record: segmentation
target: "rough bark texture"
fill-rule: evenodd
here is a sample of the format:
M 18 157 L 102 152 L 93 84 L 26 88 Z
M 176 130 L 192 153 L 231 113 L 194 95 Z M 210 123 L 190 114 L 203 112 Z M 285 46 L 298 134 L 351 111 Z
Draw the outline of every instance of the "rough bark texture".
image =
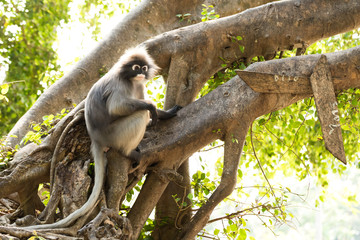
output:
M 252 121 L 259 116 L 282 108 L 311 95 L 311 93 L 299 95 L 291 94 L 264 94 L 256 93 L 237 76 L 197 101 L 192 102 L 207 79 L 221 68 L 224 62 L 229 65 L 235 61 L 246 61 L 254 56 L 261 55 L 271 58 L 276 51 L 296 47 L 304 47 L 319 39 L 360 26 L 360 2 L 353 0 L 339 2 L 334 0 L 294 0 L 274 3 L 258 7 L 226 18 L 185 27 L 162 34 L 144 43 L 163 70 L 163 74 L 167 76 L 168 89 L 166 99 L 167 107 L 176 103 L 186 106 L 178 112 L 178 117 L 162 122 L 148 130 L 148 137 L 141 142 L 140 147 L 143 157 L 141 164 L 136 170 L 131 167 L 128 160 L 110 151 L 107 157 L 113 168 L 108 171 L 107 182 L 100 205 L 111 210 L 94 211 L 95 216 L 85 216 L 69 229 L 39 231 L 39 236 L 45 236 L 51 239 L 63 234 L 75 236 L 78 229 L 88 223 L 81 233 L 87 238 L 116 236 L 131 239 L 136 239 L 150 214 L 161 198 L 170 181 L 181 185 L 183 179 L 177 172 L 182 163 L 195 152 L 217 139 L 225 140 L 224 167 L 220 185 L 206 204 L 197 211 L 192 219 L 175 232 L 177 239 L 193 239 L 206 224 L 213 209 L 233 190 L 236 180 L 236 172 L 245 136 Z M 15 192 L 19 193 L 23 209 L 28 214 L 44 207 L 32 204 L 37 202 L 36 187 L 39 183 L 49 182 L 51 169 L 61 172 L 65 170 L 64 174 L 55 174 L 51 200 L 41 215 L 41 220 L 52 221 L 57 217 L 54 213 L 58 205 L 63 215 L 67 215 L 74 207 L 83 204 L 91 178 L 86 177 L 89 159 L 89 141 L 81 113 L 82 103 L 77 108 L 59 122 L 53 131 L 40 146 L 30 144 L 22 148 L 16 155 L 9 169 L 0 172 L 0 198 Z M 326 55 L 336 91 L 360 86 L 360 47 Z M 300 76 L 309 78 L 320 56 L 314 55 L 262 62 L 251 65 L 247 70 L 251 71 L 282 75 Z M 118 208 L 126 192 L 132 188 L 146 172 L 147 177 L 139 195 L 126 218 L 120 218 L 113 214 Z M 72 195 L 67 184 L 82 175 L 83 180 L 87 183 L 86 187 L 76 191 L 80 194 Z M 0 227 L 0 232 L 19 237 L 31 236 L 31 232 L 18 228 Z M 28 217 L 17 221 L 18 224 L 32 224 L 39 220 Z M 243 40 L 239 42 L 232 41 L 235 36 L 242 36 Z M 245 46 L 245 53 L 240 52 L 239 44 Z M 65 173 L 72 169 L 76 170 L 76 174 Z M 60 137 L 66 128 L 66 134 L 65 138 Z M 58 155 L 53 156 L 54 150 Z M 233 137 L 239 140 L 234 142 Z

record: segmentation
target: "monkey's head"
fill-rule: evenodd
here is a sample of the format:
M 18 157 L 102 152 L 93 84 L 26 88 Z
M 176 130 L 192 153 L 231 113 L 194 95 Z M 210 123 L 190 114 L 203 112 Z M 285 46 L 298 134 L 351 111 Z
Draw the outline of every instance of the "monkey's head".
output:
M 156 73 L 159 68 L 154 61 L 147 52 L 145 48 L 139 47 L 127 50 L 123 56 L 120 59 L 116 68 L 120 70 L 119 75 L 120 79 L 133 80 L 137 81 L 141 81 L 150 79 L 155 76 Z

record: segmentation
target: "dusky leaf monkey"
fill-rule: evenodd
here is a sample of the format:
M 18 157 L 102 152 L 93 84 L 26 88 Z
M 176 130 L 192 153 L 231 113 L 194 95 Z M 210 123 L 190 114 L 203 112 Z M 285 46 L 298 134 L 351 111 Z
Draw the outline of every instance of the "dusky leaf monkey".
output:
M 95 164 L 95 177 L 93 190 L 87 202 L 79 209 L 75 211 L 65 218 L 52 224 L 48 224 L 26 227 L 30 229 L 45 229 L 66 227 L 92 209 L 96 202 L 100 194 L 104 180 L 106 168 L 106 161 L 105 153 L 110 147 L 119 150 L 126 156 L 136 161 L 139 161 L 140 153 L 135 150 L 142 139 L 151 116 L 151 125 L 155 125 L 158 119 L 167 119 L 173 117 L 181 107 L 175 106 L 171 109 L 167 111 L 156 109 L 155 105 L 150 101 L 144 99 L 144 85 L 146 81 L 154 76 L 158 68 L 153 59 L 150 57 L 145 48 L 137 47 L 127 51 L 111 69 L 97 82 L 92 87 L 87 97 L 85 104 L 85 119 L 88 132 L 91 139 L 91 150 Z

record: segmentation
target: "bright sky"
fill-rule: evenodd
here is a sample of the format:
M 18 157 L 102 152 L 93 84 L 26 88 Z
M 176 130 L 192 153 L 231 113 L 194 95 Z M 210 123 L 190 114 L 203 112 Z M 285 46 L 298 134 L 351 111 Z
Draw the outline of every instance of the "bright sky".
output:
M 99 41 L 103 38 L 110 32 L 114 25 L 118 23 L 122 19 L 124 15 L 120 11 L 113 15 L 113 17 L 109 19 L 105 16 L 100 18 L 99 20 L 101 23 L 101 31 L 98 37 L 98 42 L 92 38 L 91 31 L 92 29 L 89 30 L 86 24 L 77 21 L 77 15 L 79 15 L 79 9 L 78 7 L 80 3 L 84 2 L 84 0 L 75 0 L 70 3 L 70 15 L 72 16 L 72 20 L 66 24 L 62 24 L 58 29 L 58 41 L 54 45 L 54 49 L 56 49 L 58 54 L 59 59 L 59 63 L 65 73 L 71 69 L 75 62 L 85 56 L 97 45 Z M 98 11 L 96 7 L 92 7 L 87 15 L 92 16 Z M 131 5 L 135 5 L 139 4 L 139 1 L 126 1 L 120 1 Z

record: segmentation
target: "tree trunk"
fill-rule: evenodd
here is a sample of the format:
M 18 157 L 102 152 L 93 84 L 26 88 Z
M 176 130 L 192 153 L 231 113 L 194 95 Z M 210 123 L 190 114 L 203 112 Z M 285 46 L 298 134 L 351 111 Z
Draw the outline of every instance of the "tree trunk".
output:
M 177 171 L 183 178 L 182 182 L 170 182 L 158 202 L 156 206 L 155 213 L 155 227 L 154 231 L 152 235 L 155 240 L 170 239 L 174 239 L 180 234 L 181 230 L 186 223 L 190 221 L 192 213 L 191 212 L 191 201 L 187 197 L 190 191 L 189 163 L 187 159 L 178 169 Z

